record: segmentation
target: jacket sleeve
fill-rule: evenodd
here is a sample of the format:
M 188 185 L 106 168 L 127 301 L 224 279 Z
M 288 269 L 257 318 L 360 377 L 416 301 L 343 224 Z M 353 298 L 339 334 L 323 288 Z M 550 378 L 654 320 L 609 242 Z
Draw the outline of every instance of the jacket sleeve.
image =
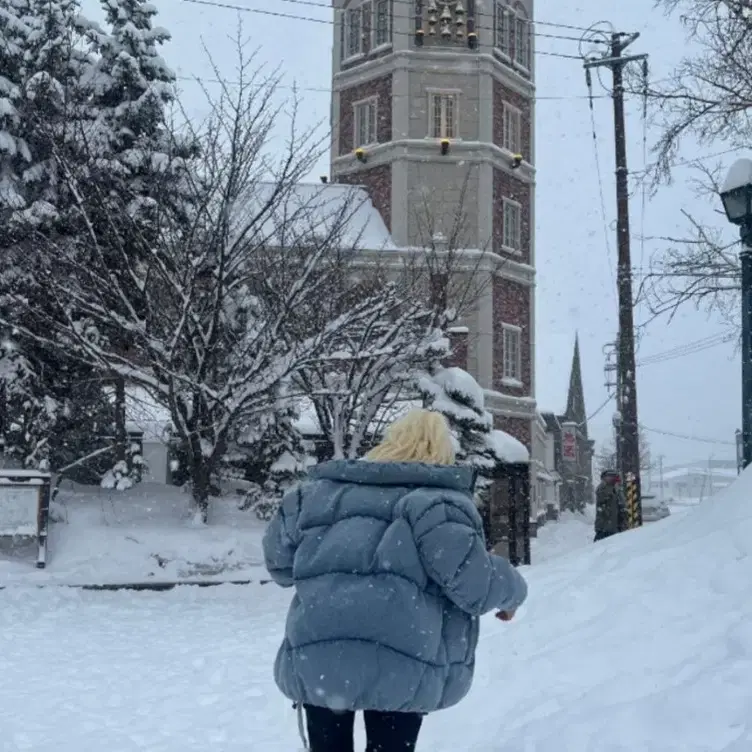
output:
M 447 598 L 464 611 L 477 617 L 493 609 L 512 611 L 519 607 L 527 597 L 527 585 L 524 579 L 507 560 L 486 551 L 485 542 L 481 531 L 467 511 L 457 504 L 450 501 L 440 501 L 427 507 L 412 524 L 418 550 L 424 567 L 430 578 L 440 586 Z
M 297 488 L 285 495 L 277 512 L 267 527 L 263 539 L 263 550 L 266 568 L 274 581 L 282 587 L 290 587 L 294 584 L 293 573 L 294 558 L 298 543 L 297 528 L 297 522 L 300 510 L 301 498 L 301 489 Z

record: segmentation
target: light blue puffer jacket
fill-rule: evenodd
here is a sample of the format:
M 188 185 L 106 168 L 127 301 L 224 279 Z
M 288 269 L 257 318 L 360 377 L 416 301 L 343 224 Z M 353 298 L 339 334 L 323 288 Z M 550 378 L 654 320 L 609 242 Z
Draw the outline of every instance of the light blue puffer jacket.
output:
M 493 609 L 515 610 L 524 600 L 528 591 L 522 576 L 504 559 L 486 552 L 480 516 L 472 500 L 474 472 L 469 468 L 359 461 L 333 461 L 311 468 L 309 482 L 287 495 L 280 510 L 267 529 L 264 539 L 265 564 L 277 584 L 296 589 L 288 615 L 284 639 L 275 663 L 275 679 L 282 692 L 295 702 L 346 710 L 429 712 L 457 704 L 471 688 L 480 615 Z

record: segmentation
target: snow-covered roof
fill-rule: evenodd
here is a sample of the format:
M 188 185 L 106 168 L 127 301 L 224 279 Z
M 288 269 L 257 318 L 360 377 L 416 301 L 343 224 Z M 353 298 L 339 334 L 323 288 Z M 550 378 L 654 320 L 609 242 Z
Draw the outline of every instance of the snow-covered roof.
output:
M 316 437 L 322 433 L 319 421 L 312 401 L 308 398 L 302 398 L 297 402 L 298 412 L 298 418 L 293 421 L 293 426 L 304 437 Z M 373 426 L 378 429 L 393 422 L 410 410 L 422 407 L 422 402 L 418 400 L 402 400 L 383 406 L 377 411 Z
M 669 480 L 675 480 L 685 478 L 703 478 L 726 479 L 730 482 L 737 478 L 738 474 L 736 470 L 727 468 L 707 468 L 686 467 L 682 468 L 677 468 L 663 473 L 662 477 L 664 481 Z M 661 480 L 657 474 L 652 477 L 656 481 Z
M 526 463 L 531 459 L 527 448 L 518 440 L 506 432 L 499 430 L 494 430 L 491 434 L 491 438 L 498 454 L 506 462 L 511 464 Z
M 356 248 L 360 250 L 397 250 L 381 215 L 374 205 L 368 192 L 364 187 L 341 184 L 301 183 L 286 191 L 281 199 L 273 199 L 273 192 L 279 188 L 276 183 L 262 182 L 253 186 L 252 193 L 236 208 L 234 220 L 236 231 L 240 231 L 244 223 L 250 221 L 261 206 L 270 201 L 274 208 L 260 229 L 260 235 L 268 247 L 286 247 L 307 237 L 325 238 L 336 230 L 341 248 Z M 251 242 L 260 242 L 258 237 Z

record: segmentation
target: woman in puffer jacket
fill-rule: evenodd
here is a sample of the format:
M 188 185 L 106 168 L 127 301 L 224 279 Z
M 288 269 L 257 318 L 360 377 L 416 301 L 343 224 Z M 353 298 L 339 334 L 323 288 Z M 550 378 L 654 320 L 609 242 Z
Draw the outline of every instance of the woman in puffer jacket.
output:
M 470 691 L 481 615 L 497 608 L 508 620 L 527 596 L 526 582 L 507 560 L 486 551 L 481 519 L 473 500 L 475 473 L 471 468 L 456 466 L 452 440 L 445 418 L 436 412 L 414 410 L 391 426 L 384 441 L 362 461 L 331 461 L 312 468 L 307 482 L 287 495 L 264 537 L 265 563 L 272 577 L 281 586 L 295 588 L 287 620 L 284 639 L 275 663 L 275 680 L 281 691 L 305 712 L 310 752 L 353 752 L 354 712 L 364 711 L 368 752 L 414 752 L 422 720 L 426 713 L 455 705 Z

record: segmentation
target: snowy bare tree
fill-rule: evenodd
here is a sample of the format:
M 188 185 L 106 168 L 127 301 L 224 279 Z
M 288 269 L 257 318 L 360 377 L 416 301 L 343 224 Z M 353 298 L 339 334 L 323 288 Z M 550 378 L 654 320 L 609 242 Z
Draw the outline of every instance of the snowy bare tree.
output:
M 692 137 L 704 146 L 748 147 L 752 134 L 748 113 L 752 100 L 752 16 L 748 0 L 658 0 L 658 5 L 678 16 L 691 43 L 689 54 L 684 57 L 671 75 L 651 87 L 650 94 L 658 108 L 656 120 L 663 133 L 657 145 L 657 176 L 668 179 L 683 138 Z
M 299 372 L 296 381 L 304 395 L 311 400 L 323 435 L 328 440 L 333 458 L 355 458 L 362 453 L 365 442 L 379 434 L 381 425 L 395 403 L 410 397 L 414 389 L 417 372 L 426 368 L 428 363 L 447 354 L 448 343 L 428 302 L 416 297 L 414 287 L 401 285 L 373 267 L 365 270 L 365 277 L 350 287 L 349 300 L 370 299 L 368 314 L 344 336 L 334 341 L 329 359 Z M 348 300 L 342 299 L 346 309 Z
M 747 0 L 658 0 L 667 12 L 678 16 L 686 32 L 689 52 L 669 76 L 652 85 L 649 92 L 653 104 L 654 122 L 662 135 L 655 147 L 657 159 L 651 172 L 654 183 L 669 182 L 682 145 L 689 139 L 708 150 L 747 148 L 752 138 L 749 114 L 752 106 L 752 13 Z M 730 243 L 723 234 L 688 212 L 684 212 L 688 229 L 685 237 L 657 238 L 664 248 L 653 258 L 650 271 L 643 283 L 643 297 L 655 315 L 672 314 L 681 306 L 690 305 L 720 314 L 735 329 L 738 325 L 737 315 L 740 272 L 735 241 Z M 718 195 L 721 165 L 704 165 L 701 158 L 688 164 L 695 169 L 694 189 L 699 197 L 720 209 Z
M 86 180 L 87 172 L 60 152 L 56 162 L 67 189 L 76 197 L 78 218 L 87 229 L 83 237 L 38 237 L 42 255 L 37 273 L 51 301 L 46 309 L 24 311 L 37 319 L 36 326 L 16 325 L 22 337 L 68 353 L 108 374 L 117 374 L 169 407 L 173 428 L 185 447 L 197 520 L 207 521 L 211 478 L 226 451 L 237 426 L 272 408 L 285 383 L 303 368 L 332 357 L 333 343 L 368 315 L 372 301 L 362 301 L 327 322 L 316 332 L 302 338 L 290 327 L 295 309 L 313 305 L 337 289 L 325 261 L 350 213 L 345 205 L 312 233 L 311 203 L 296 201 L 298 181 L 310 171 L 325 146 L 313 129 L 300 131 L 297 123 L 298 101 L 274 104 L 279 92 L 278 79 L 254 69 L 240 42 L 237 84 L 220 86 L 218 96 L 207 94 L 212 113 L 202 128 L 191 133 L 202 151 L 180 187 L 183 211 L 176 212 L 173 157 L 163 162 L 164 184 L 152 183 L 149 195 L 138 195 L 127 181 L 104 192 Z M 270 155 L 270 137 L 286 115 L 289 120 L 289 136 L 283 152 L 277 159 Z M 297 266 L 286 260 L 285 250 L 299 232 L 307 253 L 295 255 Z M 130 211 L 135 202 L 148 204 L 151 223 L 147 226 Z M 274 258 L 286 272 L 260 279 L 259 268 L 268 268 Z M 24 305 L 21 293 L 14 302 Z

